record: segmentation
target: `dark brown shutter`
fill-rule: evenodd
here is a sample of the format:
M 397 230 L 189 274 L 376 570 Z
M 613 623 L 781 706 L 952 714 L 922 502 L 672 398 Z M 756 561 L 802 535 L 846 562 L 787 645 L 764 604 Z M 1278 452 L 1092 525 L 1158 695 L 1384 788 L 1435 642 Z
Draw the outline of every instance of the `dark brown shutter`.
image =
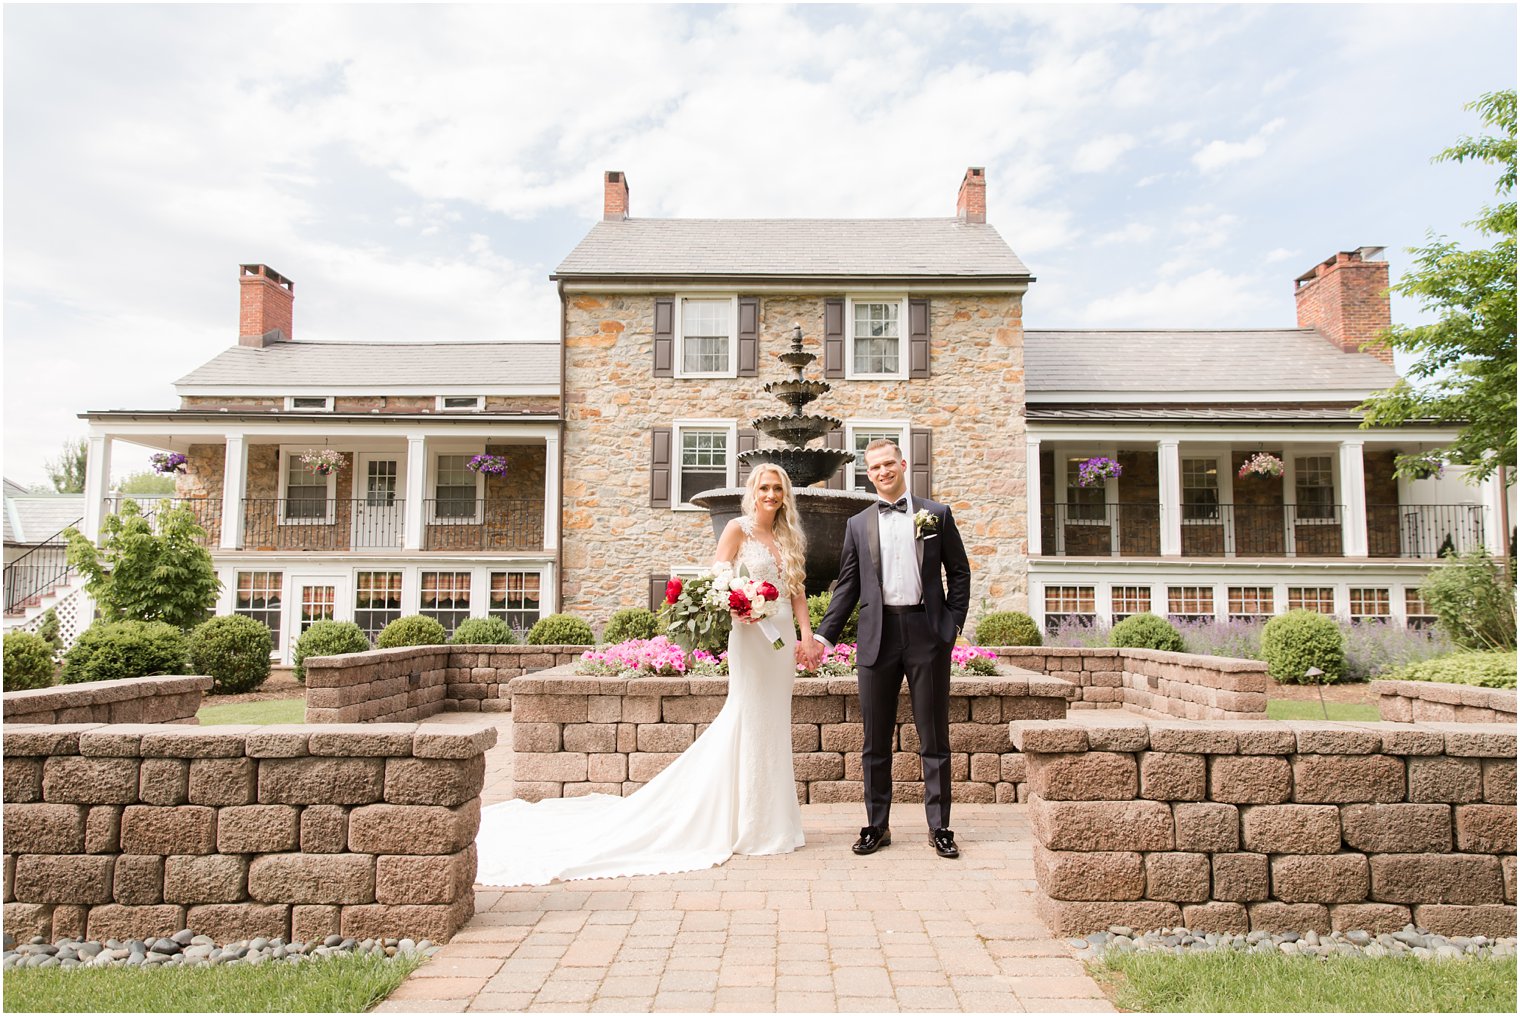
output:
M 741 455 L 746 452 L 756 450 L 758 445 L 758 432 L 751 429 L 740 429 L 737 434 L 737 452 Z M 746 464 L 741 460 L 737 459 L 737 482 L 739 486 L 744 486 L 747 482 L 753 467 Z
M 759 299 L 755 297 L 740 297 L 738 301 L 738 376 L 758 376 L 758 319 Z
M 671 507 L 670 494 L 672 471 L 672 428 L 652 428 L 652 445 L 650 503 L 652 507 Z
M 845 434 L 841 428 L 827 433 L 825 437 L 825 448 L 845 450 Z M 840 490 L 844 489 L 845 466 L 841 466 L 825 483 L 826 489 Z
M 829 378 L 843 378 L 845 374 L 845 357 L 846 353 L 845 332 L 845 303 L 843 299 L 830 299 L 825 301 L 825 327 L 824 346 L 825 376 Z
M 671 576 L 658 573 L 649 573 L 649 610 L 658 612 L 664 604 L 666 593 L 666 584 Z
M 909 348 L 910 378 L 930 378 L 929 351 L 929 300 L 909 300 Z
M 670 297 L 659 297 L 654 300 L 654 331 L 653 340 L 654 352 L 653 375 L 657 377 L 673 377 L 674 341 L 674 299 Z
M 911 493 L 916 498 L 932 499 L 932 432 L 928 429 L 915 429 L 910 432 L 911 453 L 910 472 Z

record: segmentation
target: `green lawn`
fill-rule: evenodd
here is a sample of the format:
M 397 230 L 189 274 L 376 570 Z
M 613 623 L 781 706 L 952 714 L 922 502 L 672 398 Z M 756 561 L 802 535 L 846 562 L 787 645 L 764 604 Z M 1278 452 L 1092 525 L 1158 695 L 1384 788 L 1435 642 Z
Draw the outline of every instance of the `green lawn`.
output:
M 1267 717 L 1276 720 L 1321 720 L 1325 719 L 1345 721 L 1378 721 L 1379 713 L 1376 705 L 1324 702 L 1323 708 L 1318 698 L 1305 700 L 1268 699 Z
M 279 724 L 304 722 L 305 698 L 288 699 L 219 705 L 213 704 L 203 705 L 196 715 L 201 725 L 247 724 Z
M 82 969 L 28 969 L 7 971 L 2 979 L 4 1012 L 364 1012 L 390 994 L 421 960 L 417 958 L 387 960 L 373 956 L 348 955 L 293 965 L 271 962 L 254 967 L 241 965 L 145 970 L 134 968 Z
M 1090 969 L 1118 1008 L 1147 1012 L 1516 1012 L 1516 962 L 1515 958 L 1433 961 L 1399 957 L 1372 958 L 1334 957 L 1322 962 L 1303 957 L 1203 953 L 1187 955 L 1114 955 L 1090 964 Z

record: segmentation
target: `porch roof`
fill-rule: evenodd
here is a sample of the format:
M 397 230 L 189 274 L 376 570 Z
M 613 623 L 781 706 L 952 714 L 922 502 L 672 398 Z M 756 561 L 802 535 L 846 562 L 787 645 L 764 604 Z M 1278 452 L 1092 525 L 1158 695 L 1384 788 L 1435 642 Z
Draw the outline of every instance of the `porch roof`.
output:
M 391 389 L 428 387 L 471 390 L 494 395 L 497 389 L 544 388 L 558 394 L 560 355 L 558 342 L 274 342 L 263 348 L 232 346 L 173 383 L 179 388 L 236 387 L 242 389 L 263 388 L 272 392 L 296 389 L 364 388 L 381 395 Z
M 3 538 L 6 544 L 40 544 L 83 517 L 86 497 L 82 494 L 51 494 L 13 493 L 8 483 L 4 499 Z

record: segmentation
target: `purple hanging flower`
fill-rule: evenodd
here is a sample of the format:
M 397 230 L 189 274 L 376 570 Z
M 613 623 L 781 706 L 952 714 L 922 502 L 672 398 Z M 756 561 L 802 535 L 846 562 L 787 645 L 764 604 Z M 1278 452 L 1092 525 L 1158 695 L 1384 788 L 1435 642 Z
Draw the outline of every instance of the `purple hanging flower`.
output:
M 1110 478 L 1117 479 L 1122 475 L 1122 467 L 1120 463 L 1107 457 L 1100 456 L 1082 460 L 1078 465 L 1077 486 L 1084 488 L 1088 488 L 1100 485 Z
M 187 471 L 188 461 L 188 456 L 182 453 L 175 452 L 171 453 L 161 452 L 152 454 L 150 461 L 152 468 L 157 472 L 163 474 L 183 473 Z

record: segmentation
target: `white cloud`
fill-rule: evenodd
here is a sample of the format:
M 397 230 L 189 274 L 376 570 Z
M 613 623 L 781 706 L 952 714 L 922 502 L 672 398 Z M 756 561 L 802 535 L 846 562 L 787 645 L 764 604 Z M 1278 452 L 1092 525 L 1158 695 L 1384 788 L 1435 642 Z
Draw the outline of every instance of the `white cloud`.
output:
M 1093 241 L 1095 245 L 1102 246 L 1117 244 L 1130 244 L 1147 242 L 1152 239 L 1156 231 L 1152 225 L 1135 221 L 1127 222 L 1122 228 L 1109 231 L 1099 235 Z
M 1269 251 L 1264 255 L 1263 260 L 1265 264 L 1275 264 L 1290 259 L 1299 257 L 1300 253 L 1298 250 L 1277 247 Z
M 1089 327 L 1171 328 L 1222 328 L 1258 325 L 1282 317 L 1276 302 L 1263 298 L 1262 280 L 1252 276 L 1232 275 L 1212 266 L 1184 277 L 1129 287 L 1111 295 L 1091 300 L 1078 316 Z
M 1287 122 L 1279 117 L 1267 122 L 1253 135 L 1244 141 L 1234 142 L 1215 140 L 1207 143 L 1193 155 L 1192 160 L 1199 170 L 1208 173 L 1238 162 L 1258 158 L 1267 152 L 1267 139 Z
M 1134 148 L 1136 144 L 1135 138 L 1127 134 L 1117 134 L 1095 139 L 1084 144 L 1078 148 L 1072 159 L 1072 167 L 1075 171 L 1088 173 L 1105 171 L 1110 168 L 1127 152 Z

